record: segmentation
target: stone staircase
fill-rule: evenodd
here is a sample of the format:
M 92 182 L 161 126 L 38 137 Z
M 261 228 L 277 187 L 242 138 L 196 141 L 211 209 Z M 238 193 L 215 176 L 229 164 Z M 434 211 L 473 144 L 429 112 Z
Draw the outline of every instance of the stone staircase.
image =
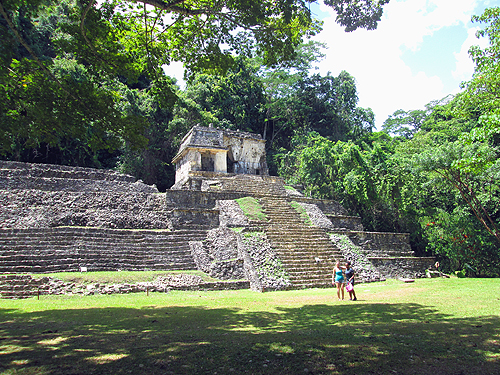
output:
M 266 234 L 279 256 L 294 288 L 326 287 L 331 286 L 332 272 L 336 260 L 345 261 L 340 250 L 332 243 L 323 229 L 307 225 L 301 218 L 299 214 L 289 203 L 286 199 L 277 197 L 265 197 L 260 199 L 263 209 L 269 220 L 269 224 L 266 228 Z
M 191 270 L 196 268 L 189 246 L 189 241 L 203 240 L 206 236 L 206 230 L 180 230 L 171 232 L 163 230 L 120 230 L 93 228 L 65 227 L 55 228 L 8 229 L 0 230 L 0 273 L 47 272 L 80 271 L 80 267 L 87 267 L 87 271 L 108 271 L 127 270 L 131 271 L 158 270 Z

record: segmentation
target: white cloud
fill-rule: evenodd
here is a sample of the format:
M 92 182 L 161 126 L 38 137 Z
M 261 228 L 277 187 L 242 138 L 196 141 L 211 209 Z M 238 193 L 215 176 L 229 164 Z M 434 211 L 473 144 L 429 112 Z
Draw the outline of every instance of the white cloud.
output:
M 459 52 L 454 54 L 456 61 L 456 67 L 452 74 L 455 79 L 461 81 L 469 80 L 474 72 L 474 63 L 470 56 L 468 52 L 471 46 L 476 45 L 482 48 L 486 48 L 489 44 L 487 38 L 482 38 L 478 39 L 475 35 L 479 28 L 469 28 L 468 31 L 468 37 L 464 42 Z
M 324 30 L 314 39 L 327 43 L 329 48 L 326 52 L 326 58 L 318 64 L 320 73 L 324 75 L 329 71 L 334 75 L 338 75 L 341 70 L 346 70 L 356 78 L 360 106 L 372 108 L 376 115 L 376 124 L 379 129 L 384 120 L 397 109 L 414 109 L 423 108 L 426 103 L 446 96 L 443 83 L 439 77 L 435 76 L 430 77 L 416 67 L 408 67 L 400 57 L 405 49 L 418 50 L 423 42 L 425 36 L 429 36 L 441 28 L 461 24 L 465 26 L 470 19 L 476 4 L 475 0 L 466 1 L 446 0 L 416 0 L 396 1 L 392 0 L 384 9 L 384 15 L 376 31 L 359 30 L 346 34 L 341 27 L 335 23 L 335 14 L 331 8 L 322 5 L 322 11 L 330 13 L 331 17 L 324 20 Z M 457 54 L 456 76 L 462 78 L 471 73 L 462 54 Z
M 173 61 L 168 65 L 164 65 L 162 66 L 166 75 L 177 79 L 177 83 L 181 89 L 184 89 L 185 87 L 186 82 L 184 80 L 184 67 L 182 62 Z
M 388 116 L 398 109 L 419 109 L 432 100 L 440 99 L 450 93 L 444 91 L 444 85 L 439 77 L 427 75 L 414 66 L 408 67 L 401 58 L 403 52 L 408 49 L 415 51 L 421 47 L 425 36 L 430 36 L 441 28 L 458 25 L 468 26 L 468 36 L 459 53 L 453 54 L 457 61 L 453 76 L 457 81 L 455 93 L 459 91 L 459 83 L 471 77 L 474 65 L 468 54 L 469 46 L 480 43 L 474 36 L 476 29 L 471 27 L 469 22 L 478 1 L 474 0 L 393 0 L 384 7 L 384 16 L 377 29 L 373 31 L 360 30 L 350 33 L 345 33 L 342 27 L 335 22 L 335 12 L 321 2 L 321 10 L 331 15 L 325 19 L 323 31 L 313 39 L 326 42 L 329 48 L 326 52 L 326 58 L 318 64 L 319 73 L 325 76 L 328 71 L 337 76 L 344 69 L 356 78 L 360 106 L 373 108 L 375 115 L 378 129 Z M 184 69 L 181 63 L 174 62 L 164 68 L 167 75 L 176 77 L 181 88 L 185 87 L 183 76 Z

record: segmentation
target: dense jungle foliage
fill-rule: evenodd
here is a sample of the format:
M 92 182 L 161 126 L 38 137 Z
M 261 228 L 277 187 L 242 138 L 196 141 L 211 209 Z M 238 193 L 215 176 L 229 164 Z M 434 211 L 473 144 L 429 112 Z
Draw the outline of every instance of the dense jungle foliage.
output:
M 337 76 L 311 74 L 313 63 L 322 57 L 321 45 L 304 40 L 319 31 L 322 23 L 312 18 L 307 1 L 196 1 L 155 2 L 149 1 L 1 0 L 0 5 L 0 158 L 11 160 L 119 169 L 165 191 L 174 183 L 174 169 L 171 162 L 183 135 L 195 124 L 256 132 L 266 139 L 270 173 L 282 175 L 289 183 L 302 183 L 310 196 L 339 200 L 352 214 L 361 216 L 366 231 L 410 232 L 412 248 L 420 255 L 436 255 L 446 271 L 463 270 L 473 275 L 500 276 L 500 180 L 498 151 L 500 139 L 500 8 L 491 8 L 472 19 L 483 27 L 479 36 L 489 38 L 490 47 L 470 49 L 476 68 L 473 78 L 464 84 L 462 94 L 429 103 L 424 110 L 398 110 L 385 121 L 382 131 L 374 132 L 374 112 L 359 107 L 355 79 L 344 71 Z M 358 27 L 374 29 L 386 0 L 357 2 L 341 0 L 324 2 L 338 11 L 338 22 L 351 31 Z M 167 72 L 170 61 L 182 61 L 186 67 L 187 87 L 181 90 Z

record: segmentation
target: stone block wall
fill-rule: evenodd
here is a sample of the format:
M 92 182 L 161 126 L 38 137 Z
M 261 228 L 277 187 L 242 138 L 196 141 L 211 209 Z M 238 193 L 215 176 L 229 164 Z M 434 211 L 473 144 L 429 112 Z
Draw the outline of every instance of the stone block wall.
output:
M 356 216 L 332 215 L 326 215 L 331 222 L 333 226 L 336 230 L 357 231 L 363 231 L 363 226 L 361 222 L 361 218 Z
M 219 210 L 215 209 L 179 209 L 181 208 L 172 210 L 170 217 L 170 221 L 173 229 L 180 229 L 193 226 L 198 227 L 214 228 L 219 226 Z
M 432 267 L 435 262 L 435 257 L 425 257 L 391 258 L 383 257 L 379 258 L 373 257 L 369 257 L 370 261 L 385 278 L 417 278 L 426 277 L 425 270 Z
M 104 193 L 28 190 L 0 190 L 0 228 L 43 228 L 63 226 L 80 226 L 125 229 L 165 229 L 170 227 L 170 212 L 164 202 L 164 195 L 160 194 L 132 193 L 125 194 L 120 192 L 110 191 Z
M 39 289 L 42 284 L 42 281 L 33 278 L 29 275 L 16 275 L 14 274 L 10 275 L 0 275 L 0 297 L 10 299 L 22 299 L 31 297 L 35 296 L 39 293 Z
M 413 257 L 414 253 L 411 249 L 409 242 L 409 234 L 407 233 L 368 232 L 360 231 L 349 231 L 347 234 L 354 244 L 360 247 L 365 254 L 370 257 L 393 257 L 397 256 L 402 257 Z
M 120 173 L 112 170 L 65 166 L 59 165 L 37 164 L 9 161 L 0 161 L 0 176 L 5 177 L 27 177 L 75 179 L 104 180 L 108 181 L 125 182 L 131 183 L 135 182 L 135 178 L 132 176 Z
M 196 230 L 174 231 L 118 230 L 91 228 L 68 227 L 62 228 L 20 229 L 0 230 L 0 273 L 45 272 L 80 271 L 80 267 L 87 267 L 87 271 L 102 271 L 135 270 L 139 271 L 152 270 L 168 270 L 197 269 L 190 252 L 188 240 L 204 239 L 206 231 Z
M 168 190 L 165 194 L 165 202 L 167 207 L 171 209 L 178 207 L 203 208 L 213 209 L 216 205 L 218 200 L 232 200 L 248 196 L 248 194 L 235 192 L 209 192 L 185 190 Z

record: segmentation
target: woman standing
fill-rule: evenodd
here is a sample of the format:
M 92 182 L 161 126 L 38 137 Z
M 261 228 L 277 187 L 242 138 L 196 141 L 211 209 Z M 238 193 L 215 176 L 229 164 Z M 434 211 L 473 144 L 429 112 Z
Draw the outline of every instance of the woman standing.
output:
M 344 280 L 343 269 L 346 267 L 341 267 L 339 261 L 337 261 L 333 270 L 332 283 L 337 286 L 337 291 L 338 299 L 341 300 L 340 294 L 342 294 L 342 300 L 344 300 Z
M 345 273 L 346 277 L 346 282 L 348 285 L 347 289 L 350 297 L 350 300 L 355 301 L 357 300 L 356 295 L 354 289 L 354 270 L 351 266 L 351 262 L 347 262 L 346 265 L 346 269 Z

